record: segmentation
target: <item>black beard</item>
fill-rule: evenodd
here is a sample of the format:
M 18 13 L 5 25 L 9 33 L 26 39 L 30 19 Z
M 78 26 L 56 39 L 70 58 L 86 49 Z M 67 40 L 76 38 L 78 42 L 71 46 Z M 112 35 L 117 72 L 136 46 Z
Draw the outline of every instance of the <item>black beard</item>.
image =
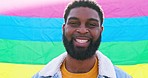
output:
M 91 39 L 90 42 L 90 43 L 87 49 L 85 50 L 82 48 L 78 48 L 77 46 L 77 49 L 75 48 L 73 42 L 73 37 L 69 42 L 63 33 L 63 42 L 66 50 L 69 55 L 74 58 L 78 60 L 84 60 L 89 58 L 93 56 L 96 52 L 96 51 L 98 48 L 100 44 L 101 40 L 101 34 L 99 38 L 98 36 L 98 39 L 94 42 L 93 43 Z

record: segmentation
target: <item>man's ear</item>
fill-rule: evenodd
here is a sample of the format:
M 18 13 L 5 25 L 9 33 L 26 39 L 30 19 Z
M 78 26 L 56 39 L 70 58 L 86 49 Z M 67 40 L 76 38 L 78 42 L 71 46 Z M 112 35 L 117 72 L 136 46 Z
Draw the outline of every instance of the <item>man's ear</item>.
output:
M 63 33 L 65 30 L 65 24 L 63 24 L 62 29 Z
M 100 32 L 101 34 L 104 29 L 104 27 L 102 26 L 100 26 Z

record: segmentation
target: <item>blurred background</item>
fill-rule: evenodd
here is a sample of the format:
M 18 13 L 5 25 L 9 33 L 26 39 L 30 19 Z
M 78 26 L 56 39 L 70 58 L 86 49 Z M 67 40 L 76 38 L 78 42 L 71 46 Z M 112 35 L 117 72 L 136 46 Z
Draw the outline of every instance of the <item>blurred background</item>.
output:
M 0 78 L 30 78 L 42 68 L 46 64 L 54 58 L 65 51 L 62 41 L 62 25 L 64 22 L 63 17 L 64 9 L 71 0 L 0 0 Z M 104 28 L 102 42 L 99 48 L 101 52 L 109 57 L 115 65 L 122 69 L 135 78 L 148 78 L 148 39 L 148 0 L 96 0 L 102 7 L 104 11 L 105 16 L 105 20 L 103 24 Z

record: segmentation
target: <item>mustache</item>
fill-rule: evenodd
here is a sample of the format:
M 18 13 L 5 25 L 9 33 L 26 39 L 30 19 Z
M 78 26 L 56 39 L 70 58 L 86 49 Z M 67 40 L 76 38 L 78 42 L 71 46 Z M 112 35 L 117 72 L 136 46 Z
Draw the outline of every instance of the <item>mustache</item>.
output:
M 84 35 L 79 34 L 76 34 L 72 35 L 72 38 L 75 38 L 80 37 L 92 39 L 92 36 L 86 34 Z

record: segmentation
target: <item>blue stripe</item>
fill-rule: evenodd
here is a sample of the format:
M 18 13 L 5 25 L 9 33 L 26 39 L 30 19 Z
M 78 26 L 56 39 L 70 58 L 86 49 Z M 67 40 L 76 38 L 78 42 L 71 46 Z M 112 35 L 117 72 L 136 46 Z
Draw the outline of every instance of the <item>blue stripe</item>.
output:
M 61 41 L 62 39 L 62 25 L 64 22 L 63 18 L 35 18 L 25 17 L 9 16 L 5 16 L 1 15 L 0 18 L 0 38 L 3 39 L 20 40 L 38 41 Z M 144 40 L 148 40 L 148 32 L 147 34 L 148 28 L 148 16 L 145 16 L 143 17 L 122 18 L 106 18 L 104 24 L 103 38 L 102 40 L 103 42 L 120 41 L 135 41 Z

